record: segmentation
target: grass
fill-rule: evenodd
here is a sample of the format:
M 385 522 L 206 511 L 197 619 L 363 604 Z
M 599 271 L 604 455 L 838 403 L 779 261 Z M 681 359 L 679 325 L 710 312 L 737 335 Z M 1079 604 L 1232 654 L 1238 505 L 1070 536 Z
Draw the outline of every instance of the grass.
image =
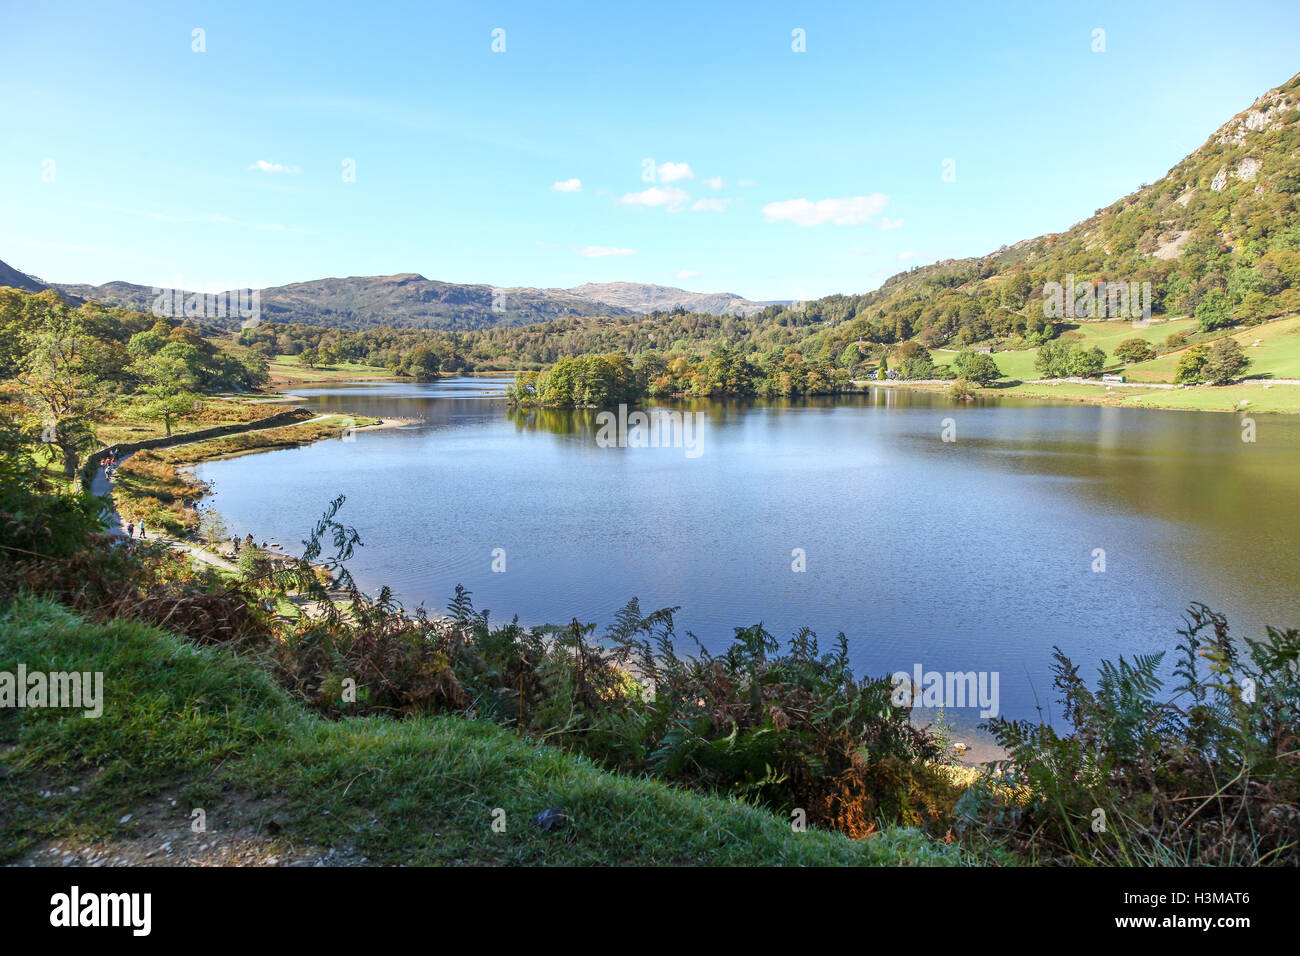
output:
M 243 797 L 277 801 L 278 838 L 321 846 L 349 845 L 374 862 L 418 864 L 697 865 L 819 865 L 958 864 L 970 861 L 953 845 L 938 843 L 909 828 L 888 829 L 862 842 L 820 831 L 795 832 L 785 818 L 731 799 L 693 794 L 653 780 L 615 775 L 550 746 L 522 741 L 494 724 L 455 717 L 321 719 L 293 703 L 260 667 L 219 648 L 198 648 L 156 628 L 125 619 L 96 624 L 48 601 L 27 597 L 0 609 L 0 669 L 101 671 L 104 675 L 103 716 L 87 720 L 78 710 L 0 709 L 0 759 L 11 772 L 0 780 L 0 862 L 13 862 L 42 840 L 69 837 L 91 840 L 132 832 L 122 817 L 163 791 L 179 793 L 178 814 L 200 805 L 211 811 L 233 787 Z M 562 808 L 571 821 L 562 830 L 544 831 L 530 821 L 550 806 Z M 491 827 L 497 809 L 505 812 L 505 832 Z
M 332 415 L 321 419 L 282 427 L 245 432 L 159 450 L 155 453 L 159 458 L 172 464 L 191 464 L 203 461 L 263 451 L 297 447 L 330 438 L 340 438 L 347 427 L 364 427 L 379 423 L 379 419 L 362 416 Z
M 1231 386 L 1197 386 L 1184 389 L 1146 389 L 1065 382 L 1057 385 L 1027 384 L 991 389 L 986 394 L 997 397 L 1007 396 L 1081 401 L 1112 406 L 1214 411 L 1237 411 L 1248 410 L 1253 413 L 1300 413 L 1300 386 L 1254 383 Z
M 146 450 L 135 453 L 117 468 L 113 491 L 115 509 L 126 520 L 146 523 L 147 527 L 155 531 L 160 530 L 173 537 L 182 537 L 198 525 L 198 514 L 185 504 L 202 496 L 204 488 L 198 480 L 178 470 L 173 463 L 162 458 L 160 452 Z
M 180 422 L 173 422 L 173 435 L 202 430 L 218 426 L 249 423 L 285 411 L 283 406 L 245 398 L 217 397 L 208 396 L 203 398 L 203 407 L 192 416 Z M 127 399 L 106 410 L 95 426 L 96 435 L 101 445 L 106 446 L 162 437 L 166 434 L 164 422 L 141 418 L 142 400 Z
M 371 379 L 391 379 L 396 377 L 387 368 L 371 366 L 359 363 L 346 362 L 329 365 L 322 365 L 310 368 L 301 364 L 296 357 L 278 356 L 269 360 L 268 367 L 271 383 L 275 385 L 295 384 L 311 382 L 354 381 L 360 378 Z
M 1065 383 L 1053 386 L 1028 384 L 1001 387 L 989 394 L 1035 398 L 1062 399 L 1112 405 L 1171 409 L 1300 413 L 1300 385 L 1267 385 L 1269 379 L 1300 379 L 1300 316 L 1290 316 L 1232 333 L 1252 362 L 1244 384 L 1222 387 L 1201 386 L 1185 389 L 1108 388 L 1104 385 Z M 1100 346 L 1114 364 L 1114 349 L 1125 339 L 1137 337 L 1162 347 L 1166 336 L 1178 331 L 1186 335 L 1190 345 L 1222 337 L 1222 333 L 1200 334 L 1194 319 L 1177 318 L 1138 328 L 1130 321 L 1080 323 L 1066 327 L 1061 336 L 1087 347 Z M 1111 365 L 1108 370 L 1121 372 L 1130 383 L 1170 384 L 1183 349 L 1168 352 L 1150 361 L 1127 366 Z M 993 353 L 993 358 L 1006 379 L 1028 382 L 1041 377 L 1034 365 L 1037 348 Z M 940 349 L 932 350 L 936 363 L 949 364 L 957 351 Z
M 1300 316 L 1293 316 L 1234 332 L 1232 336 L 1242 347 L 1251 364 L 1246 373 L 1250 378 L 1300 379 Z M 1181 350 L 1127 368 L 1124 373 L 1135 381 L 1172 381 L 1177 364 L 1182 354 Z

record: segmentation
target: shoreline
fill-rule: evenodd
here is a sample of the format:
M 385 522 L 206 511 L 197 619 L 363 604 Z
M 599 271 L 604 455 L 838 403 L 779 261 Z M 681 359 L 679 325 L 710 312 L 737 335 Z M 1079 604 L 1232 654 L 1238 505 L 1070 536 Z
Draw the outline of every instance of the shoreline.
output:
M 1255 413 L 1274 415 L 1300 415 L 1300 386 L 1289 381 L 1248 380 L 1224 386 L 1185 386 L 1162 383 L 1127 382 L 1113 383 L 1079 379 L 1018 380 L 995 386 L 975 387 L 975 398 L 1019 398 L 1037 401 L 1095 405 L 1114 408 L 1141 409 L 1176 412 Z M 943 393 L 954 383 L 949 380 L 883 381 L 861 380 L 862 389 L 882 388 Z M 1229 400 L 1234 393 L 1240 396 L 1243 392 L 1252 395 L 1250 399 L 1239 399 L 1230 406 L 1210 404 L 1200 400 L 1185 404 L 1172 404 L 1159 400 L 1162 395 L 1190 395 L 1198 399 Z M 1272 408 L 1257 403 L 1274 396 L 1254 395 L 1256 391 L 1266 393 L 1275 389 L 1280 396 L 1294 399 L 1295 408 Z M 1053 390 L 1084 388 L 1098 390 L 1083 393 Z M 1124 395 L 1125 391 L 1138 393 Z

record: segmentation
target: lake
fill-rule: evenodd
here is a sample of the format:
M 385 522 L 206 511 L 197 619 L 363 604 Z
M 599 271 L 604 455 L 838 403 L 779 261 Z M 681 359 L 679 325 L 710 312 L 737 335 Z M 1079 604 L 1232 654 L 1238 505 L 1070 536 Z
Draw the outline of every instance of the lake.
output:
M 1052 646 L 1060 646 L 1090 675 L 1101 658 L 1171 649 L 1186 605 L 1199 600 L 1227 614 L 1237 635 L 1262 636 L 1264 624 L 1300 625 L 1300 572 L 1295 539 L 1300 523 L 1300 418 L 1258 415 L 1255 443 L 1244 442 L 1240 415 L 1129 409 L 997 399 L 955 404 L 940 394 L 877 388 L 864 395 L 787 402 L 704 402 L 661 406 L 701 416 L 696 452 L 680 447 L 601 447 L 595 411 L 509 410 L 501 396 L 506 379 L 454 379 L 428 384 L 370 383 L 293 392 L 318 411 L 420 419 L 420 424 L 196 466 L 232 532 L 294 549 L 332 497 L 348 496 L 340 518 L 359 529 L 364 545 L 348 566 L 368 592 L 387 583 L 404 604 L 442 611 L 460 582 L 499 624 L 518 614 L 521 623 L 609 622 L 633 595 L 644 610 L 680 605 L 678 633 L 693 632 L 711 651 L 726 647 L 735 628 L 761 622 L 780 639 L 807 624 L 827 648 L 839 630 L 847 635 L 856 672 L 970 671 L 998 673 L 1003 715 L 1060 717 L 1049 669 Z

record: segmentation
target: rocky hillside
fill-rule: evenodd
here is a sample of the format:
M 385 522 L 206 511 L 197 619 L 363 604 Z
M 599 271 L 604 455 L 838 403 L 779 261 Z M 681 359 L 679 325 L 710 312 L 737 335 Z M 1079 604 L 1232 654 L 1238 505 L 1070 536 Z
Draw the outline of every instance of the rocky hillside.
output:
M 1261 97 L 1214 132 L 1206 142 L 1155 183 L 1144 186 L 1065 231 L 1025 240 L 982 257 L 942 261 L 890 277 L 877 292 L 861 297 L 846 319 L 854 328 L 845 332 L 850 339 L 890 342 L 916 337 L 930 344 L 1032 335 L 1041 327 L 1043 284 L 1095 281 L 1151 283 L 1153 315 L 1194 315 L 1212 323 L 1253 322 L 1300 311 L 1300 80 L 1300 75 Z

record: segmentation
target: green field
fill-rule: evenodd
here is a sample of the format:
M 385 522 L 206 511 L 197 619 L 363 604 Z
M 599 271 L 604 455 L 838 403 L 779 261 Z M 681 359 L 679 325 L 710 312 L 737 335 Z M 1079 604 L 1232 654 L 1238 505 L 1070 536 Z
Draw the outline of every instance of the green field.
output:
M 1222 387 L 1204 386 L 1170 389 L 1115 387 L 1067 382 L 1056 385 L 1024 384 L 988 390 L 988 395 L 1068 400 L 1120 406 L 1193 410 L 1300 413 L 1300 385 L 1269 385 L 1265 382 Z
M 1300 316 L 1292 316 L 1232 333 L 1252 363 L 1245 374 L 1248 378 L 1300 379 Z M 1172 381 L 1182 350 L 1125 368 L 1125 374 L 1135 381 Z
M 1098 347 L 1105 351 L 1110 363 L 1107 370 L 1121 372 L 1130 382 L 1172 382 L 1182 350 L 1173 351 L 1147 362 L 1124 366 L 1115 363 L 1114 352 L 1120 343 L 1129 338 L 1141 338 L 1161 348 L 1167 336 L 1176 332 L 1184 334 L 1192 345 L 1199 341 L 1211 342 L 1217 335 L 1199 335 L 1196 321 L 1188 317 L 1154 322 L 1144 327 L 1137 327 L 1130 321 L 1080 323 L 1064 327 L 1060 338 L 1078 342 L 1085 347 Z M 1246 374 L 1248 378 L 1300 379 L 1300 316 L 1291 316 L 1232 333 L 1252 362 Z M 1034 366 L 1037 348 L 996 352 L 992 357 L 1005 378 L 1023 381 L 1039 378 L 1040 374 Z M 936 364 L 950 364 L 958 351 L 947 349 L 935 349 L 931 351 Z M 1184 407 L 1173 403 L 1170 407 Z
M 372 379 L 393 377 L 392 373 L 385 368 L 349 362 L 318 366 L 310 368 L 300 363 L 296 357 L 278 356 L 268 361 L 268 370 L 273 384 L 287 384 L 307 382 L 355 380 L 359 378 Z

